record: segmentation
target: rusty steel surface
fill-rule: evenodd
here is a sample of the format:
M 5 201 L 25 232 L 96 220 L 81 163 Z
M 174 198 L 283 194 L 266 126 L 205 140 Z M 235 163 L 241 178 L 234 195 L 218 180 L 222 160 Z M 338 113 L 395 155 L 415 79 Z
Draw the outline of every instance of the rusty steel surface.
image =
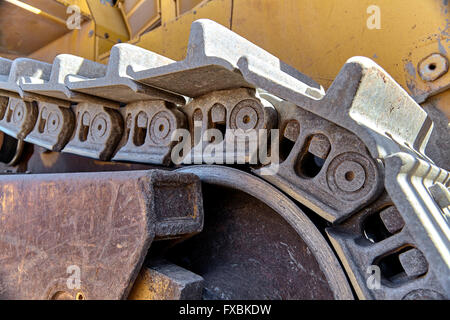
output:
M 145 262 L 143 267 L 138 276 L 128 298 L 130 300 L 198 300 L 202 298 L 204 279 L 200 276 L 181 267 L 167 261 L 160 260 Z
M 1 289 L 0 296 L 4 299 L 52 299 L 69 298 L 98 299 L 117 299 L 126 298 L 145 258 L 152 240 L 180 236 L 201 231 L 203 224 L 202 197 L 198 178 L 193 175 L 154 170 L 119 172 L 27 175 L 1 175 L 0 259 L 3 263 L 0 272 Z M 79 268 L 82 284 L 77 288 L 68 287 L 67 282 L 70 275 L 66 269 L 71 266 Z

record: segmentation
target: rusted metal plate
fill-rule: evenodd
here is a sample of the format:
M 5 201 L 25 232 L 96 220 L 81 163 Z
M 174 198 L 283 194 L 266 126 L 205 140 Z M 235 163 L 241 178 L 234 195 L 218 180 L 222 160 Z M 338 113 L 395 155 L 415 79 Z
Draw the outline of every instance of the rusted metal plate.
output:
M 5 175 L 0 178 L 0 286 L 0 299 L 121 299 L 127 296 L 141 267 L 150 244 L 156 238 L 172 237 L 201 231 L 203 224 L 202 202 L 199 179 L 194 175 L 155 170 L 145 171 L 28 175 Z
M 143 267 L 136 280 L 128 299 L 133 300 L 200 300 L 202 297 L 203 285 L 204 281 L 202 277 L 190 271 L 164 260 L 157 260 L 155 261 L 150 261 Z

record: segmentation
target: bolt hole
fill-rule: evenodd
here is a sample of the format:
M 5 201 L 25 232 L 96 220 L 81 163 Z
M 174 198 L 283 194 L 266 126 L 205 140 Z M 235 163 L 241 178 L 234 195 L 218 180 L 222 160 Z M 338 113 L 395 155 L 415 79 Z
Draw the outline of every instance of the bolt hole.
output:
M 248 124 L 250 121 L 250 117 L 247 115 L 246 114 L 243 118 L 243 122 L 244 124 Z
M 78 292 L 76 295 L 76 300 L 84 300 L 85 298 L 83 294 L 84 293 Z
M 309 152 L 307 152 L 296 165 L 296 173 L 304 176 L 308 178 L 313 178 L 319 174 L 325 162 L 325 159 L 320 158 Z
M 428 69 L 433 71 L 434 70 L 436 69 L 436 64 L 434 63 L 432 63 L 428 65 Z
M 345 175 L 345 179 L 350 182 L 351 181 L 355 178 L 355 175 L 353 171 L 348 171 L 350 172 L 346 172 Z
M 98 126 L 98 130 L 101 131 L 102 130 L 102 126 L 100 123 Z
M 86 142 L 87 138 L 89 130 L 89 126 L 87 126 L 81 125 L 80 131 L 79 133 L 79 137 L 80 141 L 84 142 L 85 140 Z
M 285 137 L 283 137 L 280 144 L 279 148 L 280 158 L 282 161 L 286 160 L 291 152 L 295 144 L 295 142 Z
M 364 237 L 372 243 L 376 243 L 388 238 L 392 235 L 387 229 L 381 219 L 379 211 L 376 213 L 371 215 L 367 217 L 364 221 L 362 226 L 363 230 Z
M 387 255 L 380 257 L 375 260 L 373 264 L 378 265 L 380 268 L 382 279 L 386 281 L 389 285 L 394 286 L 399 285 L 403 283 L 411 280 L 420 276 L 424 274 L 419 275 L 415 275 L 409 276 L 406 272 L 400 260 L 400 255 L 415 248 L 407 244 L 406 246 L 402 248 Z
M 162 132 L 163 132 L 165 127 L 164 126 L 162 123 L 160 126 L 159 124 L 159 131 Z
M 226 133 L 226 124 L 224 123 L 215 123 L 214 122 L 213 127 L 221 132 L 221 136 L 225 139 Z M 211 142 L 213 142 L 212 140 Z

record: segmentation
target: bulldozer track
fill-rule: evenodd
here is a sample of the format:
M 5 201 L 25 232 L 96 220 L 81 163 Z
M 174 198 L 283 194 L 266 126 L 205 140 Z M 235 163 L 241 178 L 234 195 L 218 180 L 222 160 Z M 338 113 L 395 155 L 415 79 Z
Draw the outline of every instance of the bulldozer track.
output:
M 227 137 L 234 130 L 256 130 L 256 151 L 245 145 L 243 163 L 250 165 L 253 173 L 268 181 L 331 223 L 327 232 L 359 296 L 363 298 L 404 298 L 420 289 L 423 296 L 441 295 L 449 297 L 450 281 L 444 270 L 450 266 L 448 206 L 436 200 L 440 193 L 448 192 L 450 176 L 447 171 L 438 167 L 423 152 L 433 125 L 425 113 L 381 68 L 364 58 L 348 60 L 327 93 L 311 79 L 287 66 L 271 55 L 228 30 L 209 21 L 198 21 L 193 24 L 187 59 L 177 62 L 126 43 L 114 46 L 107 66 L 69 55 L 60 55 L 50 64 L 28 59 L 0 60 L 0 130 L 13 137 L 54 151 L 71 153 L 101 160 L 136 162 L 168 166 L 181 163 L 210 163 L 211 159 L 202 156 L 206 148 L 214 146 L 216 163 L 236 162 L 236 150 L 227 148 Z M 366 281 L 367 266 L 380 265 L 383 273 L 383 261 L 389 256 L 399 257 L 405 274 L 400 280 L 385 276 L 382 290 L 369 290 Z M 369 222 L 378 217 L 390 232 L 381 240 L 367 235 Z M 181 161 L 174 161 L 174 150 L 181 141 L 172 137 L 183 128 L 189 135 L 188 152 L 175 150 Z M 276 153 L 280 154 L 276 161 L 262 159 L 260 154 L 272 156 Z M 207 131 L 222 135 L 223 139 L 211 138 Z M 233 41 L 233 50 L 226 46 Z M 414 206 L 417 201 L 425 205 Z

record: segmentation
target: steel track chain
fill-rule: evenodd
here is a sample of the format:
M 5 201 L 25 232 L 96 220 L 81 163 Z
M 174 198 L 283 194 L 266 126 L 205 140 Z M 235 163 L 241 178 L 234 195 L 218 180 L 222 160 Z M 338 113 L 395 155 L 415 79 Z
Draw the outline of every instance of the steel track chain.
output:
M 449 173 L 435 165 L 423 152 L 432 129 L 432 123 L 424 111 L 378 66 L 363 57 L 348 61 L 326 94 L 311 80 L 286 66 L 274 57 L 230 31 L 211 22 L 201 21 L 193 24 L 186 61 L 176 62 L 139 48 L 124 44 L 114 46 L 107 67 L 72 56 L 57 57 L 53 66 L 25 59 L 18 61 L 7 72 L 10 86 L 0 87 L 0 130 L 9 135 L 54 151 L 68 152 L 96 159 L 170 165 L 176 155 L 192 164 L 210 163 L 211 159 L 203 154 L 213 144 L 216 163 L 239 162 L 250 165 L 254 173 L 260 176 L 311 209 L 330 223 L 327 233 L 344 265 L 358 296 L 362 298 L 387 298 L 448 297 L 450 284 L 447 276 L 450 263 L 448 216 L 448 197 Z M 382 273 L 382 290 L 372 290 L 367 282 L 366 270 L 375 265 Z M 246 136 L 247 141 L 241 150 L 227 147 L 230 137 L 236 139 L 235 131 L 246 132 L 256 129 L 256 136 Z M 179 138 L 188 145 L 188 149 L 178 149 L 180 140 L 172 141 L 172 135 L 182 128 L 186 134 Z M 386 265 L 396 263 L 401 272 L 395 275 Z M 182 95 L 189 96 L 190 100 L 184 105 Z M 35 79 L 36 69 L 41 70 L 40 79 Z M 255 150 L 250 147 L 252 139 L 257 141 Z M 233 52 L 226 44 L 233 41 Z M 75 67 L 65 71 L 62 65 Z M 275 153 L 280 159 L 272 161 Z M 430 221 L 423 224 L 424 217 Z

